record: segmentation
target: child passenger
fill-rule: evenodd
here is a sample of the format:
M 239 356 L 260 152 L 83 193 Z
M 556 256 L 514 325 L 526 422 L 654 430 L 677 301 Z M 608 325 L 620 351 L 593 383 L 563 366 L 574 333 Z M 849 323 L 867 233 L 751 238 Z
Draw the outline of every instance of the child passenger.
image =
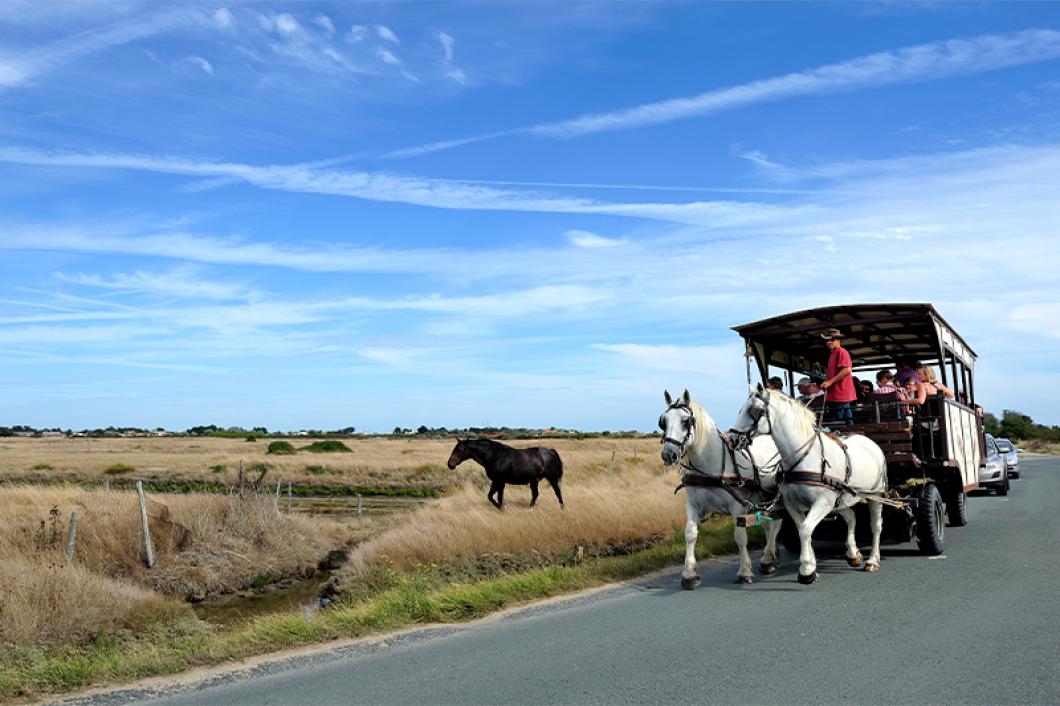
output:
M 876 392 L 878 394 L 885 394 L 898 392 L 898 388 L 893 385 L 893 374 L 888 370 L 882 370 L 877 373 L 876 378 L 877 385 Z

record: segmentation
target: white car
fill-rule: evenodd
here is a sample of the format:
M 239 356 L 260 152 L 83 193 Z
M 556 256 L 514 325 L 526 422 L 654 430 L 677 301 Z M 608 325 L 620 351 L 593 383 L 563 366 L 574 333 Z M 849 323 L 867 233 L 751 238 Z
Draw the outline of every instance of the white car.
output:
M 995 441 L 998 450 L 1004 458 L 1009 477 L 1020 478 L 1019 461 L 1019 449 L 1007 439 L 1003 438 L 996 438 Z
M 1007 496 L 1009 489 L 1009 480 L 1004 457 L 998 450 L 995 440 L 989 433 L 985 435 L 987 455 L 979 469 L 979 487 L 984 488 L 993 488 L 999 496 Z

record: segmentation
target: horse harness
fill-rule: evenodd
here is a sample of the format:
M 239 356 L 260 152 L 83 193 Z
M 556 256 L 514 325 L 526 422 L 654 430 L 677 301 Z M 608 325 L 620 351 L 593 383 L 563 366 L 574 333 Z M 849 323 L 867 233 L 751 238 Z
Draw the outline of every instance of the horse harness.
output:
M 781 468 L 777 477 L 779 483 L 815 485 L 832 489 L 841 494 L 845 492 L 855 496 L 859 493 L 849 486 L 852 470 L 848 447 L 836 433 L 822 431 L 819 425 L 815 424 L 815 433 L 794 452 L 795 460 L 789 463 L 782 455 L 780 463 Z M 826 458 L 823 437 L 827 436 L 843 449 L 845 460 L 845 474 L 843 482 L 828 476 L 826 472 L 830 465 Z M 758 391 L 755 395 L 764 401 L 763 410 L 756 416 L 752 415 L 753 423 L 745 433 L 730 428 L 730 432 L 741 435 L 750 440 L 752 431 L 756 430 L 764 415 L 768 426 L 767 434 L 771 434 L 773 427 L 769 410 L 769 397 L 762 397 Z M 819 472 L 795 470 L 809 454 L 815 440 L 819 443 L 821 452 L 821 467 Z
M 744 448 L 739 449 L 715 426 L 714 430 L 727 452 L 727 457 L 732 465 L 735 475 L 727 477 L 724 456 L 720 475 L 714 475 L 703 472 L 692 464 L 682 460 L 678 464 L 686 470 L 679 485 L 674 489 L 674 494 L 687 487 L 718 488 L 723 490 L 746 509 L 752 512 L 762 511 L 763 507 L 752 502 L 738 493 L 737 489 L 765 492 L 761 482 L 761 476 L 763 469 L 758 466 L 749 450 Z M 681 441 L 665 435 L 661 443 L 669 442 L 679 447 L 681 459 L 685 456 L 685 447 L 695 425 L 695 414 L 689 406 L 681 403 L 674 403 L 667 409 L 685 409 L 689 415 L 689 427 Z M 738 452 L 746 459 L 752 470 L 752 477 L 744 478 L 740 472 L 736 456 Z M 771 510 L 778 494 L 774 493 L 770 496 L 774 501 L 767 506 Z

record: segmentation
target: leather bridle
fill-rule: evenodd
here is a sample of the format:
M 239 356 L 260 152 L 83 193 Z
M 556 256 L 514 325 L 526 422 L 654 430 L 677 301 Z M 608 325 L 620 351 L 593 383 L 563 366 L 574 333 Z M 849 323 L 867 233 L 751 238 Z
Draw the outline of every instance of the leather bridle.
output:
M 761 409 L 754 407 L 747 412 L 753 421 L 747 430 L 738 430 L 734 427 L 730 429 L 728 433 L 738 448 L 749 446 L 754 437 L 760 435 L 759 426 L 761 421 L 764 416 L 767 424 L 766 435 L 772 435 L 773 429 L 770 413 L 770 397 L 761 391 L 756 391 L 754 397 L 763 403 Z
M 666 428 L 663 422 L 663 416 L 660 417 L 659 424 L 663 431 L 664 435 L 661 441 L 662 444 L 669 442 L 677 446 L 680 451 L 679 458 L 684 456 L 684 452 L 685 446 L 692 435 L 695 427 L 695 416 L 693 411 L 690 406 L 681 402 L 676 402 L 667 407 L 667 412 L 674 409 L 681 409 L 688 412 L 687 428 L 683 439 L 679 441 L 678 440 L 666 435 Z

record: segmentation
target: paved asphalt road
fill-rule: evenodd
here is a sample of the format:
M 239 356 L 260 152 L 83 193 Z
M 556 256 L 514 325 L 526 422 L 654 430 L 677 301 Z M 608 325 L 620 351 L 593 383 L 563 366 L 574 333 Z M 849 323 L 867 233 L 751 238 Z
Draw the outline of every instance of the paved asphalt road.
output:
M 822 582 L 807 588 L 796 583 L 792 556 L 779 573 L 750 586 L 733 585 L 733 562 L 703 564 L 703 585 L 693 592 L 679 590 L 676 570 L 578 598 L 547 604 L 466 626 L 422 631 L 379 644 L 354 646 L 280 662 L 162 694 L 130 689 L 94 698 L 92 704 L 150 703 L 156 706 L 274 704 L 461 704 L 772 703 L 1059 704 L 1060 694 L 1060 460 L 1023 459 L 1023 480 L 1014 481 L 1010 497 L 971 496 L 967 528 L 946 528 L 947 554 L 931 560 L 918 554 L 914 545 L 884 548 L 881 574 L 869 575 L 848 568 L 839 553 L 819 561 Z

